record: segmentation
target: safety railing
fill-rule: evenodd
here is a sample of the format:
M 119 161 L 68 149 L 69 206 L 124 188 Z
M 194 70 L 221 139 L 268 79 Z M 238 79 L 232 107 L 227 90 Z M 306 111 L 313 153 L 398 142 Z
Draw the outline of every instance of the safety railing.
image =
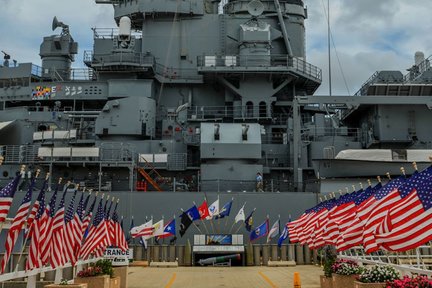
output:
M 354 95 L 355 96 L 359 96 L 366 95 L 367 91 L 367 90 L 369 87 L 371 85 L 376 82 L 377 77 L 378 79 L 379 71 L 376 71 L 361 87 Z
M 198 74 L 196 69 L 192 68 L 186 68 L 170 67 L 157 63 L 155 66 L 155 70 L 156 74 L 157 74 L 164 78 L 172 80 L 180 79 L 189 80 L 198 80 L 202 79 L 202 76 Z
M 258 191 L 256 181 L 252 180 L 249 181 L 235 180 L 209 179 L 211 180 L 204 180 L 200 181 L 199 186 L 199 191 L 213 192 L 233 192 L 256 193 L 275 193 L 286 192 L 305 191 L 309 192 L 318 193 L 318 189 L 319 185 L 318 181 L 312 181 L 298 182 L 287 180 L 264 179 L 263 184 L 262 191 Z
M 94 54 L 93 51 L 86 50 L 84 53 L 84 63 L 89 66 L 96 65 L 136 65 L 140 66 L 147 65 L 155 65 L 155 58 L 152 56 L 145 53 L 138 53 L 120 52 L 108 54 Z
M 31 73 L 34 76 L 38 77 L 42 77 L 42 67 L 38 66 L 39 65 L 32 64 Z
M 285 68 L 290 69 L 320 81 L 322 80 L 322 73 L 321 69 L 307 62 L 300 58 L 295 57 L 291 57 L 287 55 L 204 55 L 202 56 L 198 56 L 197 61 L 197 66 L 209 68 L 214 67 L 246 67 L 250 68 L 257 67 L 261 68 L 265 67 L 280 68 Z
M 304 129 L 302 135 L 305 140 L 309 140 L 306 138 L 312 139 L 310 138 L 317 140 L 324 137 L 330 137 L 337 136 L 346 137 L 346 139 L 350 139 L 354 141 L 360 141 L 361 139 L 362 133 L 361 135 L 361 130 L 357 128 L 351 128 L 341 127 L 337 128 L 329 127 L 311 127 Z
M 119 35 L 119 28 L 92 28 L 92 30 L 94 35 L 94 39 L 113 39 Z M 142 38 L 142 34 L 140 33 L 141 32 L 131 31 L 131 36 L 132 36 L 136 39 L 140 39 Z M 113 2 L 115 1 L 109 0 Z
M 339 258 L 349 259 L 363 264 L 372 265 L 385 265 L 392 266 L 398 270 L 404 275 L 413 274 L 432 276 L 431 264 L 432 254 L 430 250 L 431 246 L 421 246 L 406 253 L 396 253 L 383 251 L 375 252 L 367 255 L 362 247 L 355 247 L 346 251 L 339 253 Z
M 258 106 L 251 106 L 247 105 L 243 106 L 239 105 L 237 106 L 194 106 L 189 108 L 187 112 L 188 118 L 190 120 L 223 119 L 221 118 L 236 119 L 268 119 L 272 118 L 271 113 L 268 113 L 266 106 L 262 107 Z M 275 120 L 281 120 L 280 117 Z
M 404 82 L 410 82 L 414 81 L 419 77 L 425 72 L 431 69 L 430 61 L 432 60 L 432 56 L 429 57 L 421 62 L 420 64 L 416 65 L 409 69 L 410 72 L 404 76 Z

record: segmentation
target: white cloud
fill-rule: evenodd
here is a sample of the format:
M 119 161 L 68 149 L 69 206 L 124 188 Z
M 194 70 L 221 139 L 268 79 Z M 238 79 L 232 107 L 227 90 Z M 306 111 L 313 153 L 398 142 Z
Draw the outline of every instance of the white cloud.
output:
M 424 51 L 427 57 L 432 51 L 430 11 L 432 11 L 432 1 L 428 0 L 405 1 L 401 0 L 331 0 L 331 21 L 334 40 L 350 92 L 354 93 L 375 71 L 386 69 L 405 71 L 413 62 L 413 56 L 416 51 Z M 116 27 L 113 18 L 113 9 L 111 5 L 98 5 L 92 0 L 36 0 L 0 0 L 0 49 L 7 52 L 20 62 L 29 62 L 40 63 L 39 46 L 43 37 L 52 34 L 51 25 L 53 16 L 57 16 L 60 21 L 70 25 L 71 34 L 78 43 L 80 52 L 74 66 L 82 66 L 82 51 L 92 49 L 92 27 Z M 317 94 L 328 94 L 327 29 L 323 6 L 327 4 L 327 0 L 305 0 L 309 13 L 309 18 L 306 23 L 307 43 L 307 61 L 323 69 L 323 83 Z M 332 52 L 333 90 L 335 95 L 348 95 L 333 48 Z
M 351 93 L 355 93 L 366 80 L 377 70 L 399 70 L 403 72 L 412 65 L 415 51 L 424 51 L 426 56 L 430 55 L 432 46 L 431 38 L 428 31 L 431 31 L 432 25 L 429 14 L 432 8 L 432 1 L 426 0 L 418 0 L 414 2 L 399 0 L 330 0 L 331 27 L 334 40 L 341 62 L 342 69 L 349 85 Z M 327 6 L 327 0 L 305 0 L 309 10 L 309 18 L 306 23 L 307 35 L 307 60 L 323 69 L 323 83 L 317 94 L 324 95 L 328 94 L 328 60 L 326 48 L 327 42 L 327 28 L 323 5 Z M 332 59 L 333 95 L 346 95 L 347 93 L 333 47 L 332 48 Z

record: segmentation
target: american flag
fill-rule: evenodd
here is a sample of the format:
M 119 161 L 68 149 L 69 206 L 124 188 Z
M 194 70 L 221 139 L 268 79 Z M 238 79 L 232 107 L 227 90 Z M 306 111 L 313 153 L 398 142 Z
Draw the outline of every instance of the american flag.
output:
M 51 266 L 55 269 L 55 268 L 60 267 L 66 264 L 65 256 L 63 247 L 64 239 L 64 206 L 65 198 L 67 190 L 68 185 L 65 186 L 61 200 L 56 212 L 52 220 L 51 228 L 52 232 L 52 235 L 50 247 L 50 262 Z
M 73 221 L 75 225 L 74 228 L 74 235 L 73 252 L 74 256 L 72 260 L 71 259 L 73 267 L 78 259 L 84 232 L 82 231 L 83 219 L 84 207 L 83 194 L 81 194 L 81 196 L 76 212 L 75 212 Z M 90 197 L 87 197 L 87 201 L 88 199 Z
M 125 236 L 122 226 L 119 222 L 118 219 L 118 215 L 116 210 L 117 206 L 117 203 L 113 213 L 112 219 L 114 223 L 114 238 L 112 242 L 114 246 L 116 246 L 124 251 L 128 250 L 128 245 Z
M 34 219 L 33 226 L 28 233 L 31 233 L 31 240 L 29 248 L 29 252 L 26 263 L 26 271 L 32 270 L 36 268 L 42 267 L 42 264 L 40 256 L 41 253 L 40 248 L 40 244 L 44 241 L 45 235 L 40 233 L 43 228 L 42 225 L 44 225 L 42 217 L 45 212 L 45 192 L 47 185 L 47 180 L 45 180 L 42 188 L 40 193 L 38 197 L 38 209 Z
M 419 173 L 413 180 L 408 180 L 406 185 L 401 186 L 398 190 L 401 196 L 401 200 L 390 208 L 381 226 L 376 236 L 378 244 L 387 250 L 394 251 L 406 251 L 417 247 L 431 240 L 432 240 L 432 235 L 430 232 L 432 228 L 431 213 L 430 209 L 431 205 L 432 187 L 431 183 L 432 171 L 432 166 Z
M 335 199 L 330 199 L 330 200 L 323 202 L 323 204 L 319 209 L 304 225 L 302 230 L 301 230 L 299 235 L 300 243 L 304 245 L 313 243 L 314 239 L 313 240 L 314 231 L 317 231 L 319 229 L 320 225 L 326 221 L 325 219 L 327 219 L 328 211 L 332 209 L 336 203 Z
M 104 210 L 102 207 L 102 203 L 103 199 L 101 199 L 99 203 L 96 215 L 94 218 L 92 227 L 91 227 L 86 240 L 81 250 L 81 255 L 83 259 L 87 259 L 91 253 L 95 251 L 99 252 L 98 249 L 104 242 L 108 236 L 107 226 L 105 220 Z M 106 208 L 106 202 L 105 205 Z
M 42 187 L 38 196 L 32 208 L 28 217 L 27 218 L 27 229 L 26 233 L 29 233 L 29 237 L 33 237 L 32 236 L 31 232 L 33 228 L 33 223 L 39 210 L 39 208 L 42 197 L 45 197 L 45 191 L 47 184 L 47 179 L 44 180 Z
M 74 205 L 77 192 L 76 188 L 74 192 L 74 193 L 67 209 L 64 220 L 65 221 L 64 228 L 64 239 L 63 248 L 65 257 L 65 261 L 67 262 L 71 261 L 71 263 L 76 263 L 72 260 L 74 260 L 74 254 L 75 232 L 75 224 L 73 220 L 74 220 Z
M 339 250 L 344 243 L 342 235 L 352 226 L 356 219 L 357 211 L 362 204 L 366 201 L 371 198 L 376 191 L 382 187 L 380 183 L 373 187 L 370 186 L 364 190 L 362 189 L 354 193 L 351 193 L 346 212 L 337 216 L 340 216 L 335 221 L 336 226 L 334 231 L 329 234 L 329 244 L 336 245 Z
M 391 208 L 396 206 L 403 201 L 402 194 L 409 194 L 415 187 L 414 181 L 415 183 L 418 178 L 422 176 L 417 170 L 410 178 L 405 180 L 400 186 L 396 188 L 385 196 L 379 203 L 379 204 L 371 214 L 367 220 L 364 226 L 363 244 L 367 253 L 375 252 L 379 250 L 379 243 L 377 243 L 376 235 L 384 233 L 382 229 L 388 214 Z
M 5 253 L 0 265 L 1 267 L 1 273 L 3 274 L 6 266 L 8 262 L 17 239 L 20 232 L 24 224 L 29 211 L 30 206 L 32 197 L 32 193 L 35 183 L 35 178 L 32 178 L 29 188 L 26 194 L 23 199 L 15 217 L 14 218 L 10 228 L 9 229 L 5 245 Z
M 82 226 L 83 238 L 84 241 L 87 236 L 89 231 L 88 231 L 90 227 L 89 226 L 91 222 L 92 217 L 94 208 L 96 204 L 97 198 L 97 193 L 85 217 L 84 218 Z M 88 202 L 87 199 L 91 196 L 89 195 L 86 200 L 88 204 Z M 84 210 L 86 209 L 85 207 Z
M 109 235 L 109 245 L 112 246 L 117 246 L 116 239 L 116 229 L 115 225 L 116 225 L 114 217 L 116 217 L 116 221 L 118 222 L 118 216 L 116 212 L 118 206 L 118 202 L 117 202 L 114 208 L 114 210 L 112 216 L 107 220 Z
M 373 217 L 379 221 L 379 211 L 386 208 L 385 202 L 380 201 L 402 184 L 404 183 L 406 177 L 400 177 L 396 179 L 391 181 L 376 191 L 375 192 L 372 197 L 369 198 L 358 206 L 356 213 L 356 217 L 352 224 L 350 228 L 345 231 L 341 236 L 342 241 L 338 243 L 338 248 L 340 251 L 349 249 L 362 244 L 366 247 L 367 246 L 364 235 L 366 231 L 365 229 L 367 221 Z
M 11 206 L 14 195 L 17 189 L 17 187 L 21 178 L 21 173 L 18 173 L 13 180 L 4 187 L 0 192 L 0 223 L 6 222 L 5 221 L 8 213 Z
M 44 235 L 44 241 L 41 241 L 40 247 L 41 255 L 42 265 L 49 263 L 50 259 L 50 254 L 52 234 L 52 229 L 53 219 L 55 215 L 56 207 L 56 200 L 60 184 L 58 184 L 50 200 L 49 205 L 47 205 L 43 214 L 40 220 L 41 224 L 40 235 Z

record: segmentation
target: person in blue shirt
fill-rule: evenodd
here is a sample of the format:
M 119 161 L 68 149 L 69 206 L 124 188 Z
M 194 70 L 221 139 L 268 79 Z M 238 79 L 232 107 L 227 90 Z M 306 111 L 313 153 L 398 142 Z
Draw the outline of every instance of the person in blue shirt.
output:
M 259 192 L 263 192 L 263 178 L 261 173 L 259 171 L 256 176 L 256 191 Z

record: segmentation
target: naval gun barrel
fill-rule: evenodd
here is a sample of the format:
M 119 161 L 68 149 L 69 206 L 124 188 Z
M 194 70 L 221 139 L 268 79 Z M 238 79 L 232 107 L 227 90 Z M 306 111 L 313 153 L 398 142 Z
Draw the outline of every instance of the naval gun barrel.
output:
M 241 259 L 241 255 L 239 254 L 231 254 L 233 255 L 229 255 L 214 257 L 212 257 L 204 259 L 200 259 L 198 262 L 201 266 L 208 265 L 213 265 L 219 263 L 223 263 L 227 262 L 232 259 L 240 260 Z

